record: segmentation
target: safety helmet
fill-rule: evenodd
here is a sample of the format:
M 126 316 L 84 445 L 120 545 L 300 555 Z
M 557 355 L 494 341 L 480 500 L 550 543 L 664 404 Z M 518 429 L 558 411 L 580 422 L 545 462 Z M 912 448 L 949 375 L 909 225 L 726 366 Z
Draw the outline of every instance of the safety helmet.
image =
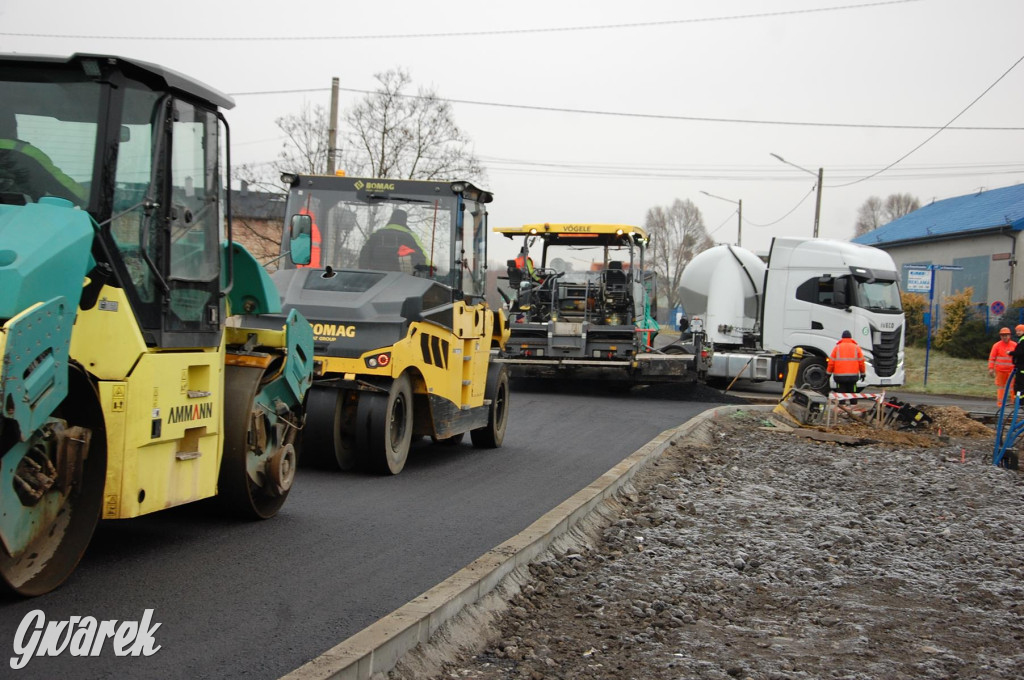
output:
M 1016 333 L 1020 335 L 1024 335 L 1024 324 L 1018 324 L 1015 329 Z
M 1011 333 L 1010 329 L 1007 327 L 1002 327 L 999 331 L 999 335 L 1007 334 L 1007 335 Z

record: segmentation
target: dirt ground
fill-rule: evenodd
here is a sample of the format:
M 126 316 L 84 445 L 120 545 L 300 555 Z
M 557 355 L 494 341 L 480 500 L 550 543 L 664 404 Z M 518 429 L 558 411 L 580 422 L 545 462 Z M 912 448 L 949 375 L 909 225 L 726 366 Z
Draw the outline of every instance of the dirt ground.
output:
M 840 434 L 857 445 L 816 440 L 780 425 L 766 413 L 746 410 L 714 420 L 699 440 L 678 441 L 619 494 L 621 514 L 592 528 L 578 545 L 529 565 L 529 577 L 459 653 L 428 674 L 421 665 L 401 663 L 390 678 L 636 678 L 786 679 L 829 678 L 1020 678 L 1024 664 L 1024 484 L 1018 472 L 991 465 L 994 433 L 955 407 L 922 408 L 934 421 L 914 432 L 878 429 L 849 421 L 820 434 Z

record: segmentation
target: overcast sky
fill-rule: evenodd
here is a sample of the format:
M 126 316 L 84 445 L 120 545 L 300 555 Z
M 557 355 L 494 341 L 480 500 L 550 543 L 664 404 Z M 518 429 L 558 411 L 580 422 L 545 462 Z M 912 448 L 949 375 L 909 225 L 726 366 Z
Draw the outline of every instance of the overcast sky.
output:
M 640 2 L 597 0 L 454 3 L 399 0 L 385 3 L 305 0 L 301 3 L 178 1 L 170 5 L 133 0 L 0 2 L 0 51 L 64 55 L 76 52 L 110 53 L 164 64 L 234 96 L 237 106 L 230 112 L 234 164 L 272 161 L 283 141 L 273 119 L 302 111 L 304 104 L 328 106 L 332 76 L 350 90 L 373 90 L 374 74 L 399 66 L 409 70 L 415 85 L 433 86 L 441 97 L 452 99 L 456 123 L 468 134 L 488 171 L 486 185 L 494 193 L 491 226 L 578 221 L 642 224 L 649 208 L 688 198 L 698 206 L 715 241 L 737 242 L 736 205 L 700 192 L 743 201 L 742 246 L 766 251 L 773 236 L 813 234 L 816 170 L 824 168 L 820 237 L 852 238 L 858 208 L 869 196 L 908 192 L 926 202 L 1024 182 L 1024 63 L 1012 68 L 1024 56 L 1022 0 L 648 0 Z M 364 95 L 342 90 L 339 104 L 343 110 Z M 774 153 L 803 168 L 807 173 L 770 157 Z M 1011 130 L 937 130 L 946 126 Z M 924 144 L 891 169 L 875 174 Z

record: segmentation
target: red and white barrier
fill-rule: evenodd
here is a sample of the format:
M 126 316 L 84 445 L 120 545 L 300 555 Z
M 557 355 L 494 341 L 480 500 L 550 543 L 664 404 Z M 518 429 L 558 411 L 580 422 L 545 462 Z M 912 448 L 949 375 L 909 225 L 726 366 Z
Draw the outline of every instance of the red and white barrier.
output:
M 885 392 L 878 393 L 856 393 L 834 392 L 829 393 L 827 398 L 826 421 L 826 428 L 832 425 L 833 413 L 838 421 L 837 406 L 844 401 L 850 403 L 862 400 L 870 400 L 876 402 L 876 407 L 875 411 L 876 417 L 881 423 L 882 405 L 885 399 Z

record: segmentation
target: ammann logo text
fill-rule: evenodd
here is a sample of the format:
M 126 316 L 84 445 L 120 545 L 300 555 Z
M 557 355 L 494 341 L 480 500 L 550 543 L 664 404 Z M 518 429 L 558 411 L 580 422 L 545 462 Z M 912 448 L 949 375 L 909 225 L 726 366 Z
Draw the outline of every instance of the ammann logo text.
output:
M 172 407 L 169 411 L 167 422 L 174 423 L 198 420 L 212 417 L 213 413 L 213 406 L 212 402 L 202 403 Z
M 141 622 L 134 621 L 98 620 L 91 616 L 71 616 L 69 620 L 47 621 L 43 611 L 38 609 L 30 612 L 23 618 L 17 630 L 13 644 L 14 656 L 10 657 L 10 667 L 15 670 L 23 669 L 33 657 L 55 657 L 67 653 L 72 656 L 99 656 L 109 640 L 115 656 L 151 656 L 161 649 L 161 645 L 157 645 L 154 635 L 162 623 L 152 623 L 154 609 L 145 609 Z

